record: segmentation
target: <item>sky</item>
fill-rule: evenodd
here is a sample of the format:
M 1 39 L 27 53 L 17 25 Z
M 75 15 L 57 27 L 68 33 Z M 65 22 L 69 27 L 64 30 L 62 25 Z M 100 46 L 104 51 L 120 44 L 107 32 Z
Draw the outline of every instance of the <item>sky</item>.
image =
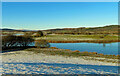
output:
M 2 5 L 2 28 L 22 29 L 37 30 L 41 30 L 59 28 L 69 28 L 86 27 L 95 27 L 109 25 L 117 25 L 118 23 L 118 2 L 3 2 Z
M 2 2 L 119 2 L 119 0 L 2 0 Z

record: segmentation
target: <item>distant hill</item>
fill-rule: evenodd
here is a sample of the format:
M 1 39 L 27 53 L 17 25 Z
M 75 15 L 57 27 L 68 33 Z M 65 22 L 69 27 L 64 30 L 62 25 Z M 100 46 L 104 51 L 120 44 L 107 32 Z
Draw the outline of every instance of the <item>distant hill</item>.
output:
M 35 30 L 20 30 L 14 29 L 2 28 L 4 29 L 0 29 L 0 30 L 5 31 L 14 32 L 15 31 L 20 32 L 24 32 L 33 31 Z
M 48 34 L 118 34 L 119 33 L 118 30 L 120 30 L 120 25 L 108 25 L 110 26 L 98 27 L 88 27 L 90 28 L 86 27 L 74 28 L 63 28 L 55 29 L 41 30 L 47 33 Z M 0 29 L 0 30 L 4 31 L 13 32 L 33 32 L 34 31 L 35 33 L 36 30 L 19 30 L 13 29 L 3 28 L 5 29 Z
M 56 29 L 44 30 L 50 33 L 59 34 L 104 34 L 102 33 L 111 34 L 118 34 L 118 31 L 120 28 L 119 29 L 120 25 L 108 25 L 110 26 L 98 27 L 89 27 L 91 28 L 86 27 L 74 28 L 66 28 L 60 29 Z
M 15 29 L 11 29 L 3 28 L 5 29 L 0 29 L 0 30 L 5 31 L 13 31 Z

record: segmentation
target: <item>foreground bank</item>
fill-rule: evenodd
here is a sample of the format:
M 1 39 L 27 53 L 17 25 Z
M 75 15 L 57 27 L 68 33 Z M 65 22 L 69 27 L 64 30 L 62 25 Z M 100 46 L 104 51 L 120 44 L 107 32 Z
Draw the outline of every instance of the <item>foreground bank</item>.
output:
M 34 49 L 32 48 L 33 49 L 28 49 L 21 51 L 8 52 L 2 53 L 2 59 L 4 60 L 3 63 L 17 63 L 15 62 L 20 63 L 64 63 L 79 64 L 85 64 L 89 65 L 87 64 L 94 65 L 105 65 L 118 66 L 118 60 L 116 55 L 115 57 L 113 56 L 114 57 L 107 55 L 109 56 L 103 56 L 105 55 L 101 54 L 96 55 L 95 51 L 94 53 L 93 51 L 92 55 L 87 55 L 89 54 L 88 52 L 84 52 L 80 54 L 79 55 L 79 51 L 73 51 L 73 52 L 69 50 L 57 49 L 51 49 L 45 48 L 47 49 L 42 49 L 38 51 L 38 49 L 35 50 L 35 47 Z M 35 51 L 30 51 L 33 50 Z M 99 58 L 98 56 L 99 55 Z
M 117 74 L 118 72 L 118 63 L 108 62 L 109 61 L 114 60 L 112 61 L 117 61 L 117 59 L 111 59 L 101 58 L 97 58 L 85 56 L 76 57 L 70 56 L 71 57 L 67 56 L 53 55 L 49 55 L 44 53 L 40 53 L 32 51 L 27 51 L 23 50 L 25 51 L 18 51 L 8 52 L 2 53 L 3 66 L 2 69 L 3 74 Z M 104 60 L 102 61 L 100 61 L 96 59 Z

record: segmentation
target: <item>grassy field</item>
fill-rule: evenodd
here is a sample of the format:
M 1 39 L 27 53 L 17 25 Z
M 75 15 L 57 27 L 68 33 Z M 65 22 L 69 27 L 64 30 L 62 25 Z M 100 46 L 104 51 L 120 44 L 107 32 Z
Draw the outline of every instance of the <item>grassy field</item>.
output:
M 35 38 L 35 40 L 46 39 L 44 40 L 51 41 L 67 41 L 65 42 L 70 41 L 79 41 L 77 42 L 82 41 L 111 41 L 115 42 L 113 41 L 117 42 L 118 40 L 118 36 L 114 35 L 102 36 L 104 35 L 46 35 L 48 36 L 40 37 Z
M 116 63 L 119 62 L 117 60 L 119 56 L 117 55 L 118 56 L 113 55 L 109 55 L 99 54 L 95 52 L 86 52 L 88 51 L 83 52 L 77 51 L 79 50 L 72 51 L 68 49 L 59 49 L 55 47 L 50 47 L 52 48 L 31 48 L 23 50 L 25 51 L 31 51 L 35 53 L 41 53 L 49 55 L 58 55 L 68 57 L 81 57 L 87 60 L 93 60 L 104 61 Z

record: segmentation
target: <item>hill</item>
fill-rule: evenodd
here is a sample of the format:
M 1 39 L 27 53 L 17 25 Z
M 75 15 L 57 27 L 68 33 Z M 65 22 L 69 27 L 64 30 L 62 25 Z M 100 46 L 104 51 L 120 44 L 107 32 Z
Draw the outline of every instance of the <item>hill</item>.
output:
M 98 27 L 89 27 L 91 28 L 86 27 L 74 28 L 69 28 L 57 29 L 43 30 L 45 31 L 52 34 L 118 34 L 118 31 L 120 28 L 119 29 L 120 25 L 108 25 L 110 26 Z

